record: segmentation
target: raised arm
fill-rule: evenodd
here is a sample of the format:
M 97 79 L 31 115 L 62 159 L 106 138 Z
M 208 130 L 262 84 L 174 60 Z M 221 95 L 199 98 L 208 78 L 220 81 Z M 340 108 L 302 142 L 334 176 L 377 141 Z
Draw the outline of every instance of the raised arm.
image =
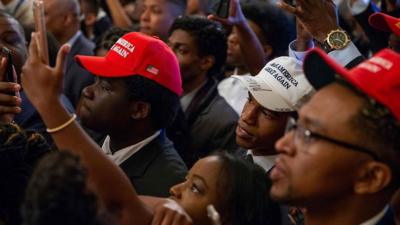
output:
M 116 26 L 125 29 L 132 29 L 133 25 L 132 22 L 128 16 L 125 12 L 119 0 L 106 0 L 106 2 L 109 8 L 112 18 L 113 21 Z
M 211 15 L 207 18 L 218 21 L 226 25 L 230 26 L 234 26 L 237 28 L 237 32 L 240 46 L 242 54 L 249 71 L 253 75 L 257 75 L 261 69 L 265 66 L 266 62 L 266 57 L 262 45 L 258 39 L 256 35 L 250 27 L 245 17 L 244 16 L 240 6 L 239 0 L 231 0 L 230 3 L 229 17 L 226 19 L 221 18 L 214 15 Z
M 71 48 L 67 45 L 62 46 L 58 54 L 56 66 L 52 68 L 44 64 L 39 60 L 37 46 L 37 35 L 33 34 L 29 49 L 29 56 L 22 73 L 22 85 L 28 97 L 39 113 L 48 128 L 61 128 L 63 124 L 67 126 L 51 134 L 58 148 L 67 150 L 79 155 L 88 171 L 88 185 L 93 188 L 98 197 L 108 210 L 116 216 L 120 224 L 150 224 L 152 216 L 150 211 L 139 199 L 133 187 L 128 179 L 118 166 L 113 163 L 104 155 L 99 147 L 93 142 L 76 121 L 68 124 L 72 117 L 62 105 L 59 99 L 61 92 L 66 56 Z

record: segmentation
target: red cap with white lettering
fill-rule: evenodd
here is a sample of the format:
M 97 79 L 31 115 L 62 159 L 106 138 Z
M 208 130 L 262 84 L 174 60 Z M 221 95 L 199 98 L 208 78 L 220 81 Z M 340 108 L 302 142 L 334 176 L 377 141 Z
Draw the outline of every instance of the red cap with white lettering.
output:
M 400 120 L 400 55 L 389 49 L 382 50 L 369 59 L 361 63 L 350 70 L 347 70 L 337 63 L 325 53 L 317 48 L 309 52 L 304 61 L 304 71 L 307 78 L 316 89 L 319 89 L 335 80 L 337 75 L 343 78 L 364 93 L 389 109 L 393 115 L 398 120 Z
M 154 81 L 170 90 L 180 96 L 182 93 L 182 84 L 178 60 L 170 48 L 161 40 L 138 32 L 132 32 L 123 36 L 114 44 L 105 57 L 87 56 L 80 55 L 75 57 L 75 60 L 84 68 L 96 76 L 112 78 L 120 78 L 137 75 L 142 76 Z
M 398 36 L 400 36 L 400 19 L 391 16 L 384 13 L 379 12 L 377 13 L 373 13 L 369 18 L 369 24 L 376 29 L 379 30 L 396 34 Z

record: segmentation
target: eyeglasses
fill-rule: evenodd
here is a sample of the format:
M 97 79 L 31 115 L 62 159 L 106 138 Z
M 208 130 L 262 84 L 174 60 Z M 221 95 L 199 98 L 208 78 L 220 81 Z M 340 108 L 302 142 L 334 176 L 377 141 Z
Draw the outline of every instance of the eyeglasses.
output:
M 297 124 L 299 123 L 295 119 L 291 118 L 290 118 L 287 125 L 286 131 L 287 133 L 293 131 L 294 131 L 294 141 L 296 142 L 300 142 L 305 145 L 303 146 L 308 146 L 314 140 L 319 139 L 333 143 L 344 147 L 356 151 L 368 154 L 369 155 L 375 160 L 379 161 L 379 158 L 377 154 L 370 150 L 356 145 L 345 142 L 323 135 L 313 132 Z

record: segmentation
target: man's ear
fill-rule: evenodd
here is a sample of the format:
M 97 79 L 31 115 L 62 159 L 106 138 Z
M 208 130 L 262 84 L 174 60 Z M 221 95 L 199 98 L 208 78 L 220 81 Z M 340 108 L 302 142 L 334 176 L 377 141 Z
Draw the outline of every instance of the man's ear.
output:
M 211 70 L 210 69 L 215 63 L 215 57 L 211 55 L 207 55 L 209 56 L 205 56 L 201 58 L 201 63 L 200 68 L 205 71 Z
M 149 103 L 141 101 L 135 101 L 131 103 L 130 112 L 131 110 L 131 118 L 137 120 L 145 119 L 145 118 L 149 117 L 149 116 L 151 112 L 151 106 Z
M 364 167 L 360 169 L 357 179 L 354 186 L 354 192 L 358 194 L 371 194 L 376 193 L 382 190 L 387 187 L 390 183 L 392 179 L 392 174 L 391 170 L 389 166 L 383 163 L 375 161 L 367 163 Z

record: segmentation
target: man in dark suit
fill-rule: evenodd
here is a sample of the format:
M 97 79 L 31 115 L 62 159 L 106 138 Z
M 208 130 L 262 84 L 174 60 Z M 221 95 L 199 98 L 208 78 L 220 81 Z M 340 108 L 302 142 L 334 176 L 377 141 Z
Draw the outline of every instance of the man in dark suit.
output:
M 138 33 L 133 32 L 125 35 L 116 42 L 105 57 L 77 56 L 78 63 L 93 74 L 96 74 L 96 83 L 83 89 L 79 113 L 83 125 L 97 132 L 107 135 L 102 147 L 103 151 L 127 174 L 139 194 L 163 197 L 169 196 L 170 187 L 184 180 L 187 172 L 187 168 L 174 148 L 173 144 L 166 136 L 164 130 L 173 120 L 179 107 L 179 96 L 182 92 L 179 65 L 173 53 L 165 43 L 158 39 Z
M 67 43 L 71 45 L 71 50 L 68 56 L 66 66 L 66 73 L 64 77 L 64 86 L 63 90 L 65 95 L 68 97 L 72 104 L 76 107 L 80 98 L 81 92 L 83 88 L 93 83 L 94 79 L 87 71 L 78 66 L 74 60 L 74 55 L 93 55 L 94 44 L 86 38 L 84 36 L 80 30 L 80 22 L 79 18 L 80 14 L 80 8 L 77 0 L 46 0 L 44 3 L 46 18 L 46 27 L 54 36 L 61 45 Z
M 234 131 L 238 118 L 237 114 L 219 94 L 217 89 L 218 83 L 216 77 L 220 76 L 222 67 L 226 58 L 226 38 L 222 27 L 217 23 L 201 17 L 180 17 L 175 20 L 170 30 L 169 43 L 179 61 L 180 71 L 182 75 L 183 89 L 183 94 L 180 100 L 187 130 L 181 132 L 188 136 L 189 143 L 185 146 L 184 153 L 185 162 L 190 166 L 200 158 L 206 156 L 213 150 L 222 149 L 233 151 L 237 150 Z
M 318 91 L 300 110 L 298 120 L 288 125 L 289 132 L 277 142 L 276 147 L 279 155 L 270 176 L 273 182 L 270 195 L 277 201 L 288 204 L 305 208 L 305 224 L 346 224 L 350 225 L 369 224 L 395 224 L 393 214 L 388 206 L 391 198 L 400 186 L 400 125 L 400 105 L 398 99 L 400 95 L 399 65 L 400 55 L 390 50 L 384 50 L 350 70 L 345 69 L 326 54 L 320 50 L 315 49 L 309 53 L 304 62 L 304 71 L 309 81 Z

